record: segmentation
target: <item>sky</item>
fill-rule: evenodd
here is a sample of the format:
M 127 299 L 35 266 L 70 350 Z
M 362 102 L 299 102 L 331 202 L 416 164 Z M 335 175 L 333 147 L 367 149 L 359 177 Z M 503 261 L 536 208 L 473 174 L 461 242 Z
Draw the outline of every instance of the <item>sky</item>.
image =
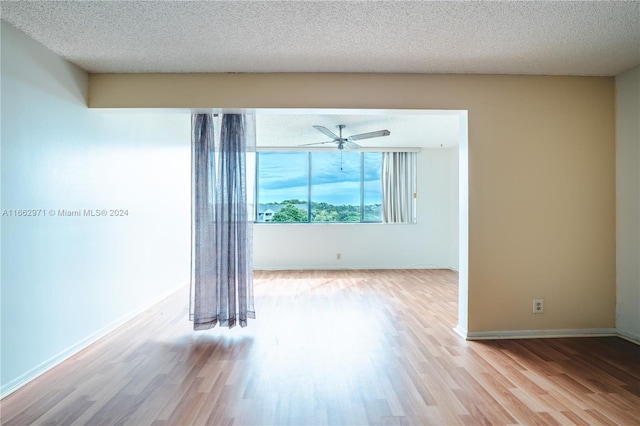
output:
M 336 205 L 349 204 L 360 205 L 360 182 L 361 152 L 343 152 L 341 156 L 339 151 L 321 152 L 311 152 L 312 202 L 325 202 Z M 287 199 L 295 199 L 306 200 L 308 196 L 308 179 L 309 169 L 308 162 L 309 152 L 260 152 L 259 157 L 258 204 L 280 202 Z M 380 182 L 381 158 L 380 153 L 365 153 L 365 204 L 371 203 L 376 204 L 381 202 L 381 186 Z

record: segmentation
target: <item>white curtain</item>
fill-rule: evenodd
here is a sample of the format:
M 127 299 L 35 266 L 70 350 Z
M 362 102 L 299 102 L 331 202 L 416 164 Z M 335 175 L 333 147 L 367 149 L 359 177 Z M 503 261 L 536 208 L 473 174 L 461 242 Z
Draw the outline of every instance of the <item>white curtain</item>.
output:
M 416 170 L 417 154 L 414 152 L 384 152 L 382 155 L 382 190 L 383 222 L 388 223 L 416 223 L 416 211 L 417 181 Z
M 192 119 L 192 236 L 190 318 L 194 323 L 194 330 L 205 330 L 219 325 L 231 328 L 238 322 L 242 327 L 247 326 L 247 318 L 255 318 L 252 275 L 252 226 L 253 214 L 249 211 L 253 201 L 248 198 L 248 183 L 246 177 L 247 152 L 255 151 L 255 121 L 253 115 L 227 114 L 215 118 L 212 114 L 193 114 Z

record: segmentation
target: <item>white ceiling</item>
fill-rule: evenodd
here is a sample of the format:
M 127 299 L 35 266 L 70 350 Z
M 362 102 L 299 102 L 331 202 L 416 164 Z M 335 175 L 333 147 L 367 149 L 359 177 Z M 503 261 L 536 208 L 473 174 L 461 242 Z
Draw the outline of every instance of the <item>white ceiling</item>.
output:
M 386 129 L 392 133 L 388 136 L 361 140 L 357 144 L 367 148 L 389 148 L 394 147 L 417 148 L 446 148 L 458 145 L 459 131 L 458 112 L 446 111 L 401 112 L 386 113 L 382 111 L 364 113 L 351 111 L 337 113 L 329 111 L 320 111 L 306 112 L 297 110 L 274 114 L 260 113 L 256 114 L 257 145 L 264 147 L 295 147 L 302 144 L 324 142 L 331 139 L 311 126 L 320 124 L 338 135 L 337 124 L 344 124 L 343 137 L 357 134 Z M 321 147 L 336 149 L 336 144 L 328 144 Z
M 615 75 L 640 63 L 640 1 L 415 1 L 15 1 L 1 0 L 1 17 L 64 58 L 90 72 L 375 72 L 594 75 Z

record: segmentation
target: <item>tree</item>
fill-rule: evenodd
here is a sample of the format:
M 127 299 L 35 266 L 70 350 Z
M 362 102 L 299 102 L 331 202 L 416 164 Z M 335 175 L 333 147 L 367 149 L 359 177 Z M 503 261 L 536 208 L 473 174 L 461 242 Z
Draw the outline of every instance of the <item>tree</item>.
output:
M 289 204 L 273 215 L 272 222 L 307 222 L 307 212 L 304 210 L 298 208 L 291 204 Z
M 332 211 L 323 209 L 321 210 L 316 210 L 314 211 L 313 222 L 333 222 L 338 221 L 339 216 L 337 211 Z
M 285 200 L 280 202 L 275 204 L 306 204 L 307 202 L 302 200 L 296 199 L 291 199 L 289 200 Z

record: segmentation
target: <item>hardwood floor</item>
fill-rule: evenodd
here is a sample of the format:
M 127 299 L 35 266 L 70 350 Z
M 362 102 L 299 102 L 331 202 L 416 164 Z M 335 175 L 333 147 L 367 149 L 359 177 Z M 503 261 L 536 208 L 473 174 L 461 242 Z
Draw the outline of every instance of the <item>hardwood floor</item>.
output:
M 457 316 L 457 275 L 451 271 L 415 270 L 377 271 L 256 271 L 255 280 L 257 319 L 249 322 L 249 327 L 193 332 L 187 318 L 188 290 L 184 289 L 0 402 L 2 424 L 173 425 L 207 424 L 226 425 L 385 424 L 389 425 L 524 424 L 640 424 L 640 347 L 617 337 L 467 342 L 452 332 Z

